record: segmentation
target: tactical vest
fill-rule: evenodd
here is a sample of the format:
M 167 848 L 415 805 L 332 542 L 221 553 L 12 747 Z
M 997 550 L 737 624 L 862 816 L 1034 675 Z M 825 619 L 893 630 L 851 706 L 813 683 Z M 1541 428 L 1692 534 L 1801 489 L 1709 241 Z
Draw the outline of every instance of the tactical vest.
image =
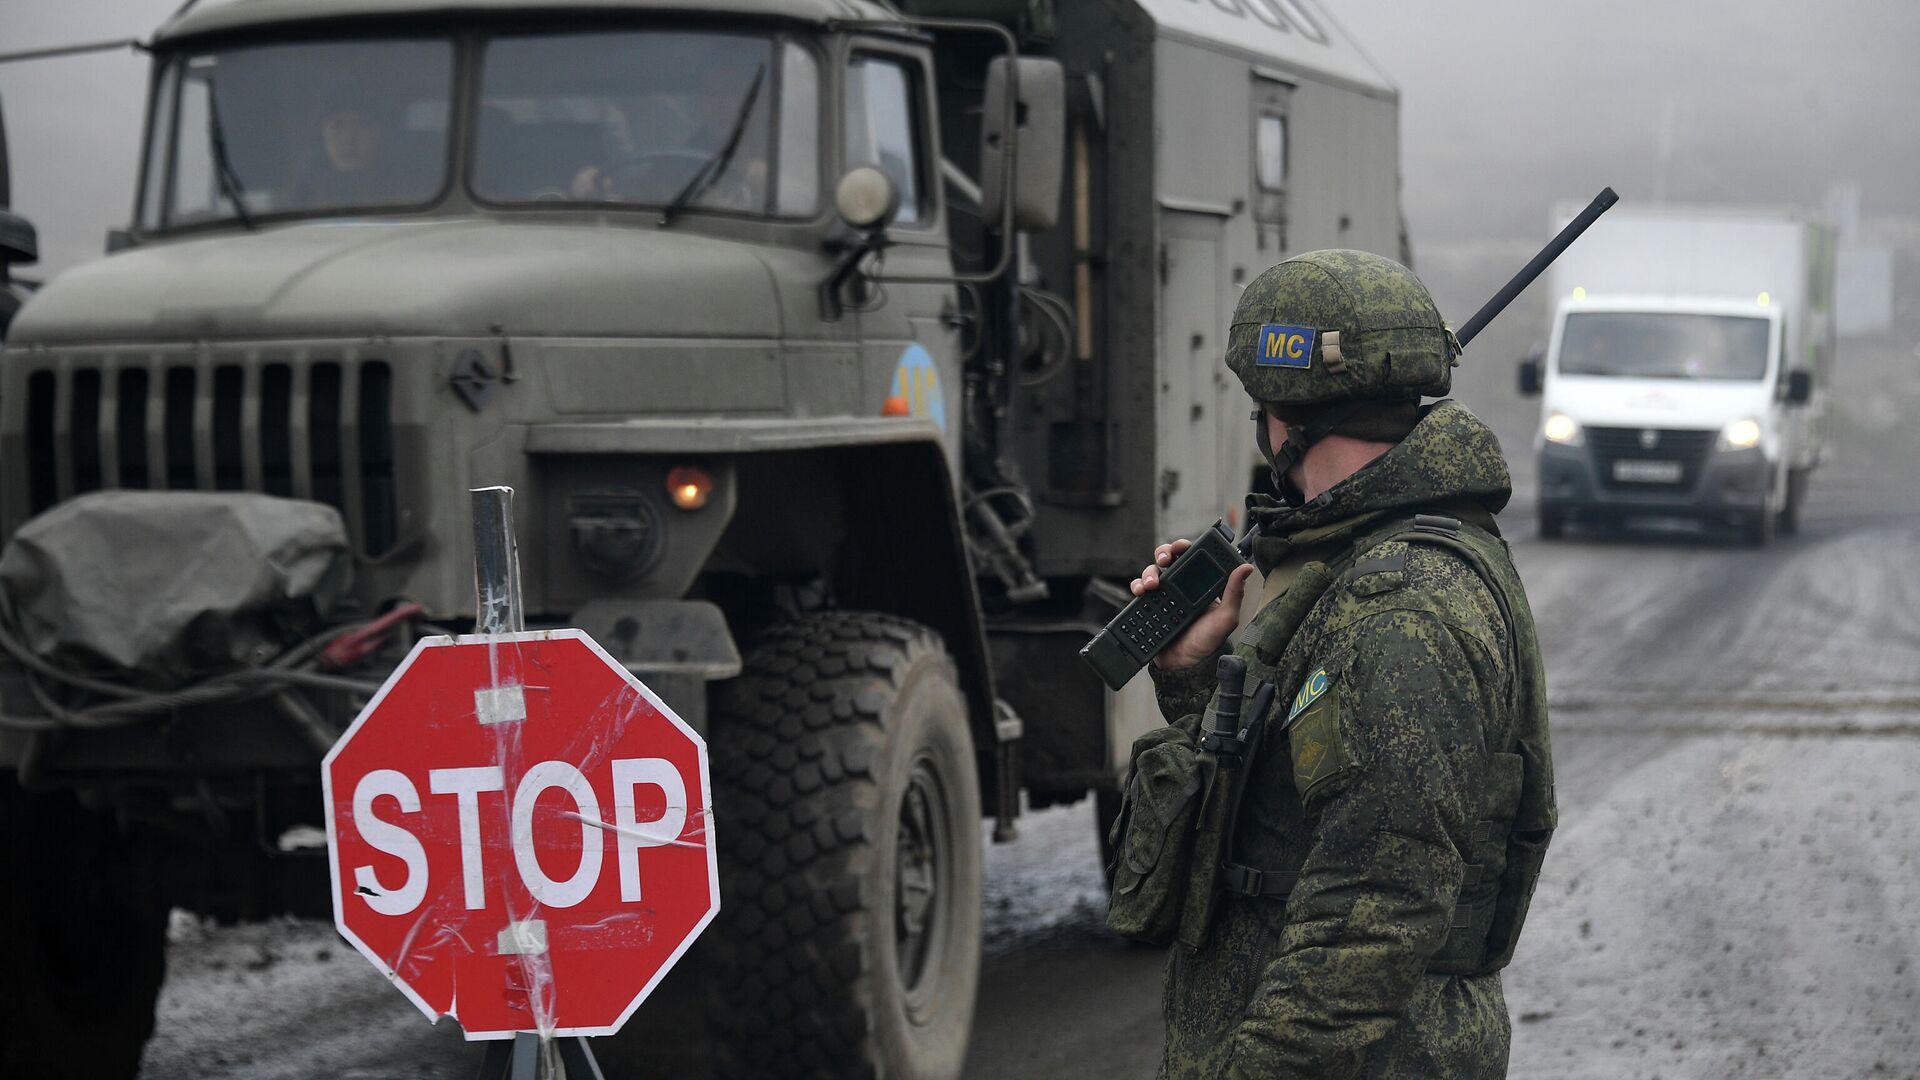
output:
M 1556 821 L 1544 673 L 1533 622 L 1504 541 L 1485 529 L 1448 517 L 1422 515 L 1381 525 L 1350 546 L 1334 565 L 1307 562 L 1282 595 L 1263 607 L 1235 651 L 1249 660 L 1249 694 L 1256 681 L 1285 690 L 1301 681 L 1309 657 L 1289 654 L 1287 647 L 1320 601 L 1337 587 L 1379 591 L 1404 585 L 1407 548 L 1388 555 L 1380 550 L 1394 540 L 1449 550 L 1475 571 L 1494 598 L 1507 630 L 1508 694 L 1514 725 L 1509 744 L 1492 754 L 1482 812 L 1472 829 L 1463 880 L 1454 908 L 1450 934 L 1428 963 L 1429 973 L 1469 976 L 1489 974 L 1506 966 L 1511 959 Z M 1299 877 L 1299 867 L 1254 867 L 1230 861 L 1235 853 L 1230 823 L 1217 883 L 1227 894 L 1284 902 Z M 1262 739 L 1284 735 L 1285 708 L 1260 716 L 1252 737 Z M 1182 927 L 1181 939 L 1194 946 L 1204 939 L 1207 927 Z M 1236 789 L 1230 822 L 1237 821 L 1246 783 Z

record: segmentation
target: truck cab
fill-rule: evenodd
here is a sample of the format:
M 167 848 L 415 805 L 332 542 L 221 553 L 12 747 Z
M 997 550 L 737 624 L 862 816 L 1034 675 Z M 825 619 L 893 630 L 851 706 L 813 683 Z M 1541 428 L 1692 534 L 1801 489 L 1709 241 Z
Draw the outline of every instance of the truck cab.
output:
M 45 551 L 72 552 L 108 515 L 138 516 L 143 584 L 75 564 L 35 580 L 111 579 L 147 596 L 185 595 L 197 575 L 275 573 L 271 551 L 210 567 L 192 547 L 193 524 L 238 505 L 257 522 L 325 508 L 337 521 L 341 588 L 310 623 L 255 657 L 268 668 L 323 640 L 366 642 L 333 677 L 376 684 L 418 633 L 475 625 L 468 488 L 513 487 L 528 625 L 586 628 L 712 742 L 727 907 L 708 960 L 681 983 L 734 985 L 740 1030 L 716 1031 L 713 1044 L 751 1064 L 800 1039 L 767 1011 L 808 984 L 806 1015 L 836 1033 L 813 1040 L 826 1070 L 953 1076 L 963 1057 L 978 963 L 980 788 L 995 792 L 1016 744 L 999 710 L 961 514 L 967 387 L 962 329 L 977 346 L 996 316 L 961 306 L 970 263 L 951 246 L 949 216 L 985 271 L 977 294 L 998 302 L 1012 230 L 975 184 L 944 185 L 932 39 L 888 9 L 863 3 L 733 4 L 712 12 L 485 2 L 454 18 L 429 5 L 322 1 L 191 5 L 158 31 L 139 190 L 124 250 L 63 276 L 26 305 L 9 331 L 0 404 L 0 529 L 49 531 Z M 56 886 L 8 886 L 16 913 L 53 945 L 6 981 L 45 984 L 95 935 L 124 937 L 128 971 L 82 970 L 72 984 L 121 1020 L 81 1037 L 82 1011 L 48 995 L 0 1039 L 0 1072 L 34 1073 L 85 1043 L 84 1075 L 130 1075 L 151 1020 L 169 904 L 228 918 L 329 910 L 325 858 L 299 829 L 316 820 L 317 760 L 366 699 L 307 687 L 175 710 L 137 696 L 126 723 L 75 721 L 106 703 L 83 671 L 146 687 L 205 683 L 114 664 L 73 601 L 0 664 L 5 713 L 33 719 L 0 728 L 8 808 L 13 883 L 53 845 L 95 846 Z M 767 714 L 753 695 L 811 691 L 828 711 L 798 731 L 799 712 Z M 788 906 L 754 917 L 755 898 L 791 895 L 814 932 L 792 938 Z M 86 867 L 138 865 L 135 885 L 103 895 Z M 857 969 L 821 973 L 798 956 L 841 949 L 863 957 Z M 839 823 L 800 851 L 788 833 L 800 819 Z M 808 745 L 806 763 L 754 753 Z M 955 152 L 979 175 L 979 147 Z

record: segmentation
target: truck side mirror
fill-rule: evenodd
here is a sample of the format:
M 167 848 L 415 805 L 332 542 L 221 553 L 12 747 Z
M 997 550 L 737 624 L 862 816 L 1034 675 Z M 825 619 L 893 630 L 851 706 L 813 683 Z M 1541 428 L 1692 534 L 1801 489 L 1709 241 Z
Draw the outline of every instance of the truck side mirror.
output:
M 1786 390 L 1786 403 L 1793 405 L 1802 405 L 1810 400 L 1813 386 L 1812 375 L 1808 370 L 1792 370 L 1788 375 Z
M 37 230 L 27 219 L 0 206 L 0 268 L 18 264 L 29 264 L 38 260 Z
M 1542 379 L 1540 358 L 1536 355 L 1525 358 L 1520 363 L 1518 369 L 1519 394 L 1526 397 L 1538 396 L 1542 391 Z
M 11 206 L 10 177 L 10 165 L 4 119 L 4 109 L 0 106 L 0 211 Z
M 1009 172 L 1007 161 L 1009 150 L 1013 151 L 1011 228 L 1024 231 L 1043 231 L 1053 228 L 1058 219 L 1065 151 L 1065 100 L 1063 67 L 1051 58 L 1019 57 L 1011 68 L 1007 56 L 991 60 L 987 73 L 982 124 L 981 161 L 982 210 L 993 221 L 1002 202 Z M 1013 131 L 1007 129 L 1011 76 L 1017 73 L 1018 98 L 1012 111 Z
M 26 218 L 11 212 L 10 165 L 8 158 L 4 119 L 0 117 L 0 282 L 6 281 L 11 264 L 31 264 L 38 259 L 37 231 Z

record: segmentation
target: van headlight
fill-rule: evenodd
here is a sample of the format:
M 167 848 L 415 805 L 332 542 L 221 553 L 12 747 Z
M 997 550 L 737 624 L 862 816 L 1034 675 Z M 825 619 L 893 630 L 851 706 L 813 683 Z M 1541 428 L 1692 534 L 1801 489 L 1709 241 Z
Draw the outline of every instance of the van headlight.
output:
M 1760 441 L 1762 432 L 1758 421 L 1750 418 L 1743 418 L 1728 423 L 1723 429 L 1717 442 L 1717 449 L 1723 451 L 1745 450 L 1757 446 Z
M 1569 446 L 1578 446 L 1584 443 L 1581 425 L 1570 416 L 1559 412 L 1552 412 L 1546 419 L 1543 425 L 1543 436 L 1549 442 Z

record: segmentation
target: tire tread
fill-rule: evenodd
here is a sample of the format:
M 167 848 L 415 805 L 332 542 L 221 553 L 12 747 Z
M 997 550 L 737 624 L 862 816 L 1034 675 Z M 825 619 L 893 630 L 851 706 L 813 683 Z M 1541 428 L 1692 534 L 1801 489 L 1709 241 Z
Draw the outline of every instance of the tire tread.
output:
M 757 640 L 739 677 L 720 688 L 712 715 L 715 806 L 734 808 L 718 825 L 723 908 L 716 928 L 718 969 L 709 983 L 718 1030 L 716 1053 L 719 1076 L 876 1079 L 872 1018 L 865 1013 L 874 961 L 866 943 L 868 911 L 861 887 L 877 854 L 869 812 L 881 795 L 876 767 L 885 755 L 889 705 L 915 661 L 931 652 L 950 666 L 937 634 L 910 621 L 878 613 L 828 613 L 773 627 Z

